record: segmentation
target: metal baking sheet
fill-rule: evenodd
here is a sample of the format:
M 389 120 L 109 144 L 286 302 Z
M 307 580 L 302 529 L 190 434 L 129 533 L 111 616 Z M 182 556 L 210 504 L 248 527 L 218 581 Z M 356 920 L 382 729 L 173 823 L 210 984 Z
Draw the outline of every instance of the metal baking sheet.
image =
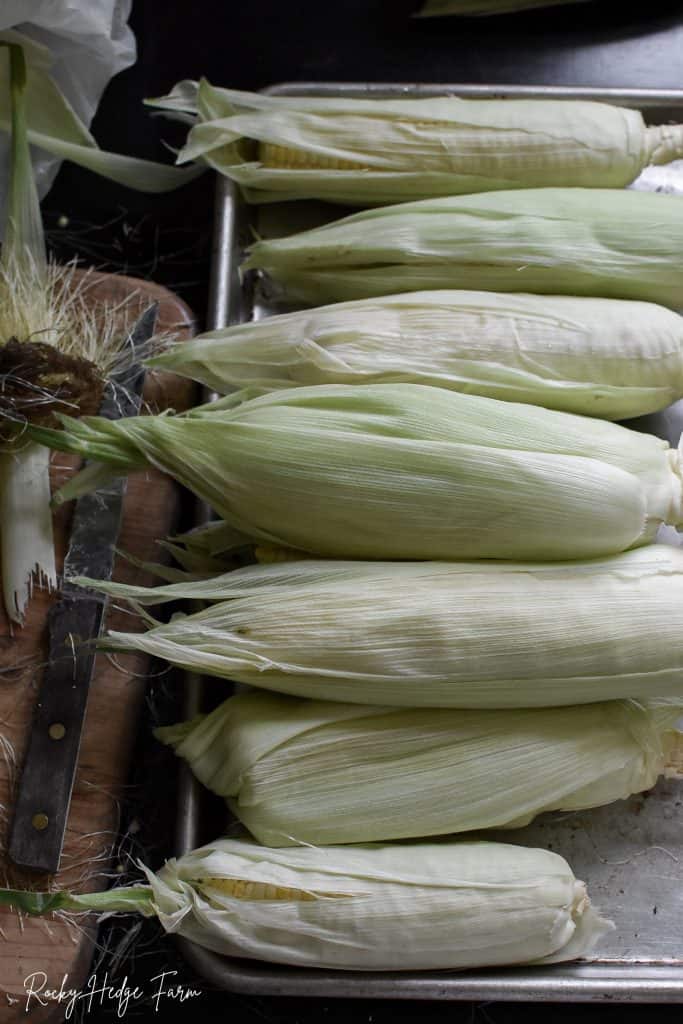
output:
M 464 1000 L 675 1002 L 683 1001 L 683 834 L 681 828 L 682 788 L 674 781 L 663 781 L 652 791 L 598 810 L 543 816 L 526 829 L 486 834 L 508 842 L 549 847 L 566 857 L 578 877 L 586 880 L 593 901 L 618 927 L 600 943 L 597 959 L 552 967 L 477 971 L 368 974 L 301 969 L 222 957 L 181 939 L 184 955 L 207 980 L 230 991 L 263 995 Z M 242 249 L 253 239 L 252 227 L 262 236 L 285 234 L 344 215 L 344 208 L 313 202 L 281 203 L 248 209 L 231 181 L 218 180 L 210 321 L 212 328 L 269 315 L 277 311 L 261 294 L 251 295 L 248 282 L 240 283 L 238 269 Z M 683 92 L 437 85 L 362 85 L 306 83 L 276 87 L 267 91 L 274 95 L 421 96 L 452 94 L 465 97 L 500 98 L 581 98 L 639 108 L 649 124 L 683 120 Z M 199 786 L 185 769 L 179 791 L 177 844 L 179 856 L 224 830 L 228 820 L 214 802 L 205 807 Z M 634 187 L 683 193 L 683 161 L 664 168 L 648 169 Z M 683 428 L 682 401 L 663 413 L 645 418 L 639 426 L 677 441 Z M 188 717 L 196 713 L 206 699 L 217 700 L 215 680 L 204 684 L 196 678 L 188 681 L 186 707 Z

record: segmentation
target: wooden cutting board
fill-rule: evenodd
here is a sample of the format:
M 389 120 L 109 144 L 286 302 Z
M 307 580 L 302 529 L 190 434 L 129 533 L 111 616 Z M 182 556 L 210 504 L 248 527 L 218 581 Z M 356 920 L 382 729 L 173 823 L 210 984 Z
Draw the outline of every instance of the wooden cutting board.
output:
M 41 890 L 66 888 L 82 892 L 108 888 L 117 831 L 118 805 L 126 781 L 140 704 L 144 691 L 147 659 L 144 655 L 97 656 L 59 874 L 44 876 L 19 871 L 4 855 L 15 787 L 22 763 L 46 652 L 46 615 L 57 596 L 38 591 L 31 603 L 24 627 L 11 633 L 7 620 L 0 615 L 0 885 Z M 87 977 L 93 951 L 94 923 L 86 917 L 76 926 L 62 920 L 19 917 L 15 911 L 0 910 L 0 1023 L 27 1019 L 27 977 L 34 976 L 33 989 L 59 989 L 66 975 L 65 988 L 81 988 Z M 163 560 L 155 541 L 174 531 L 180 504 L 180 492 L 174 482 L 152 468 L 129 477 L 118 548 L 144 560 Z M 159 329 L 171 331 L 184 340 L 193 333 L 193 316 L 180 299 L 162 287 L 123 276 L 99 275 L 89 293 L 96 299 L 116 302 L 133 295 L 136 315 L 154 301 L 159 303 Z M 143 399 L 151 411 L 164 408 L 185 409 L 192 404 L 195 386 L 172 374 L 147 374 Z M 60 569 L 67 545 L 73 503 L 66 504 L 56 514 L 56 547 Z M 54 1001 L 43 1007 L 35 996 L 30 1001 L 29 1020 L 64 1020 L 65 1008 Z M 149 585 L 154 579 L 121 558 L 117 560 L 113 579 Z M 73 473 L 78 461 L 55 452 L 51 468 L 53 490 Z M 140 628 L 137 619 L 121 608 L 110 607 L 104 624 L 109 628 L 130 630 Z

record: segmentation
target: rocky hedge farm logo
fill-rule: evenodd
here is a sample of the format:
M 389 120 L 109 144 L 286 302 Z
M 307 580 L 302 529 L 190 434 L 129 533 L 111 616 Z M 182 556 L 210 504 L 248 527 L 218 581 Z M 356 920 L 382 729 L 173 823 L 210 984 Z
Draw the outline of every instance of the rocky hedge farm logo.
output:
M 31 973 L 24 980 L 26 1014 L 32 1011 L 38 1006 L 61 1005 L 64 1009 L 64 1020 L 70 1020 L 78 1006 L 80 1013 L 90 1013 L 93 1009 L 106 1005 L 115 1008 L 117 1017 L 124 1018 L 131 1005 L 143 1002 L 150 1003 L 156 1013 L 161 1012 L 171 1004 L 185 1003 L 195 999 L 202 994 L 201 990 L 186 987 L 177 981 L 177 970 L 168 970 L 151 977 L 145 986 L 129 985 L 127 976 L 121 981 L 110 981 L 107 972 L 102 976 L 93 973 L 81 988 L 68 987 L 68 974 L 64 974 L 59 988 L 50 988 L 47 973 L 40 971 Z

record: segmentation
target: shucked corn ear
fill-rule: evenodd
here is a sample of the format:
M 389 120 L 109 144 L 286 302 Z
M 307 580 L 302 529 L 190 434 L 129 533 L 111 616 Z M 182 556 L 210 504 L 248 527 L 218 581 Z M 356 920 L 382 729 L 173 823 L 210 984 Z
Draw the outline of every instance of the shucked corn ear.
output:
M 217 88 L 204 81 L 198 86 L 184 81 L 168 96 L 151 103 L 170 112 L 197 118 L 178 161 L 201 160 L 240 184 L 249 200 L 258 201 L 310 197 L 360 205 L 371 205 L 463 193 L 557 185 L 618 188 L 629 184 L 650 163 L 665 163 L 683 155 L 683 128 L 673 125 L 646 127 L 639 111 L 594 102 L 526 99 L 462 99 L 457 97 L 360 99 L 345 97 L 270 96 Z
M 221 393 L 248 385 L 268 388 L 340 383 L 361 384 L 406 381 L 612 419 L 638 416 L 660 409 L 683 396 L 683 317 L 655 304 L 606 299 L 458 291 L 432 291 L 390 296 L 289 313 L 214 331 L 174 346 L 149 361 L 149 365 L 192 378 Z
M 210 504 L 225 521 L 251 539 L 328 556 L 356 558 L 493 558 L 566 559 L 608 554 L 653 540 L 659 524 L 683 521 L 680 457 L 665 441 L 607 422 L 415 384 L 380 384 L 361 387 L 334 385 L 276 391 L 231 407 L 232 398 L 184 416 L 151 416 L 110 421 L 102 418 L 64 419 L 64 431 L 30 427 L 35 440 L 111 464 L 106 471 L 120 473 L 150 463 L 164 469 Z M 71 497 L 100 480 L 99 470 L 90 467 L 61 493 Z
M 589 562 L 543 563 L 466 562 L 456 563 L 291 562 L 247 567 L 213 579 L 146 589 L 91 581 L 98 590 L 150 604 L 182 597 L 219 602 L 202 611 L 155 626 L 144 633 L 109 633 L 104 643 L 107 648 L 144 651 L 189 669 L 295 695 L 374 705 L 491 708 L 569 705 L 625 698 L 681 697 L 683 689 L 683 549 L 652 544 L 629 553 Z
M 624 189 L 528 188 L 521 190 L 427 200 L 365 211 L 335 222 L 284 238 L 256 242 L 244 266 L 263 268 L 278 283 L 285 297 L 314 304 L 427 289 L 455 288 L 552 294 L 585 295 L 647 300 L 675 308 L 683 307 L 683 201 L 678 197 Z
M 220 839 L 167 864 L 156 874 L 146 869 L 149 885 L 73 896 L 65 892 L 37 893 L 0 890 L 0 901 L 33 914 L 59 910 L 138 911 L 146 916 L 157 915 L 165 931 L 181 935 L 217 953 L 308 967 L 363 971 L 445 969 L 527 963 L 555 963 L 586 955 L 612 926 L 592 908 L 585 888 L 562 857 L 546 850 L 483 842 L 451 842 L 271 850 L 245 840 Z
M 295 699 L 257 692 L 231 697 L 209 715 L 155 731 L 158 738 L 173 746 L 203 784 L 228 800 L 231 809 L 259 841 L 272 846 L 340 844 L 427 836 L 489 828 L 524 826 L 542 811 L 583 809 L 609 803 L 653 787 L 659 776 L 683 773 L 677 758 L 683 751 L 683 734 L 674 729 L 682 707 L 654 707 L 623 701 L 560 708 L 503 710 L 396 709 Z

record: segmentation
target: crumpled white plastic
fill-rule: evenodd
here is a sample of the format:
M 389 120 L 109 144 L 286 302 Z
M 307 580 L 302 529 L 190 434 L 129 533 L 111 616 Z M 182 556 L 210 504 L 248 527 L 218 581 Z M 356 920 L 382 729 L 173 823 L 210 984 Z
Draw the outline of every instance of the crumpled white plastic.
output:
M 136 45 L 134 36 L 127 24 L 133 0 L 3 0 L 0 4 L 0 32 L 13 29 L 49 48 L 52 59 L 50 74 L 83 122 L 89 126 L 106 86 L 114 75 L 133 64 L 136 58 Z M 59 158 L 34 149 L 34 172 L 39 195 L 44 196 L 51 186 L 61 162 Z M 3 205 L 7 180 L 7 138 L 0 135 L 0 209 Z

